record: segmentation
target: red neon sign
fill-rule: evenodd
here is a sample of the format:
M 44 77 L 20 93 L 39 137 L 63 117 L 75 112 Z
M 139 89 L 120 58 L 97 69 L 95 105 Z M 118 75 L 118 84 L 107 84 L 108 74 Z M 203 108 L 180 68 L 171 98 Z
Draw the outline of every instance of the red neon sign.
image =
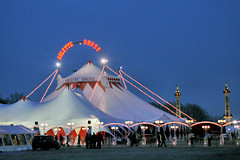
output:
M 96 50 L 98 53 L 101 49 L 101 47 L 97 46 L 99 45 L 94 42 L 86 39 L 82 40 L 84 41 L 79 42 L 75 42 L 73 43 L 72 41 L 66 44 L 59 52 L 57 57 L 59 61 L 61 61 L 63 56 L 64 56 L 64 55 L 68 50 L 69 49 L 75 45 L 73 44 L 81 44 L 89 46 Z
M 94 42 L 86 39 L 84 39 L 83 42 L 83 44 L 91 47 L 97 51 L 98 53 L 101 49 L 101 47 L 97 46 L 99 45 Z
M 62 58 L 68 49 L 69 49 L 74 46 L 73 42 L 72 41 L 68 43 L 59 51 L 57 58 L 58 58 L 61 62 Z

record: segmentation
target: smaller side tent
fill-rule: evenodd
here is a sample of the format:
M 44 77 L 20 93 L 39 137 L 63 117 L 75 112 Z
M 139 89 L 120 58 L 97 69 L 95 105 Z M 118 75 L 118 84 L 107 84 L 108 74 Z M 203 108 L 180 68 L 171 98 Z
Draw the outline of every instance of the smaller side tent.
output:
M 0 151 L 17 151 L 30 150 L 32 149 L 31 144 L 33 136 L 35 133 L 35 132 L 24 126 L 20 125 L 15 126 L 11 125 L 10 126 L 6 125 L 0 125 Z

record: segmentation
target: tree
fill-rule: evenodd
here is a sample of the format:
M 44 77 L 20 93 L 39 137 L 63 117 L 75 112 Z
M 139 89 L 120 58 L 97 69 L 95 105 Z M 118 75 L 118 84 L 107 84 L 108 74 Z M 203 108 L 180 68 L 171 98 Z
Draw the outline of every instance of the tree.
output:
M 208 120 L 211 121 L 215 119 L 213 118 L 208 114 L 206 110 L 200 107 L 199 105 L 195 104 L 190 104 L 182 105 L 181 103 L 181 111 L 185 113 L 191 117 L 197 120 L 198 121 Z M 153 103 L 149 103 L 156 107 L 164 111 L 173 115 L 174 115 L 174 114 L 164 107 L 163 107 L 157 103 L 151 102 Z M 174 112 L 176 111 L 173 107 L 167 104 L 163 104 Z M 171 103 L 171 104 L 175 106 L 175 103 Z M 186 117 L 183 115 L 182 113 L 182 117 Z
M 7 100 L 6 100 L 1 97 L 1 93 L 0 95 L 0 103 L 3 104 L 7 104 Z
M 25 95 L 22 93 L 17 93 L 17 92 L 14 94 L 10 94 L 10 95 L 7 99 L 7 103 L 11 104 L 15 103 L 21 99 L 23 99 L 21 98 Z
M 200 105 L 194 104 L 187 104 L 184 106 L 182 106 L 182 111 L 191 117 L 197 120 L 197 121 L 201 121 L 210 120 L 213 118 L 207 113 L 207 111 L 199 106 Z

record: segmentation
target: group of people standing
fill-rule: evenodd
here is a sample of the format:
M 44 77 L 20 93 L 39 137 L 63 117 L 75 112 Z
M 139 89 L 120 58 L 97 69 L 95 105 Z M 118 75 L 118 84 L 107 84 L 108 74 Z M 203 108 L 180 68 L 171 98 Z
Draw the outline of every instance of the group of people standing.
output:
M 85 138 L 86 144 L 86 149 L 101 149 L 101 146 L 103 142 L 104 144 L 103 137 L 103 136 L 100 132 L 96 135 L 94 132 L 92 135 L 89 133 L 88 132 Z

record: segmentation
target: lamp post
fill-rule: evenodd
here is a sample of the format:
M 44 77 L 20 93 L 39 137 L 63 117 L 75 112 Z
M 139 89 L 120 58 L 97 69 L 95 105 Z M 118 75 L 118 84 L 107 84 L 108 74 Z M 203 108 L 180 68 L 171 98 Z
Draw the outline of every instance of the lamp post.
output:
M 227 121 L 223 119 L 219 119 L 221 120 L 218 120 L 218 122 L 221 126 L 220 135 L 220 146 L 223 146 L 224 144 L 224 137 L 223 130 L 223 126 L 226 122 Z
M 193 135 L 191 125 L 195 122 L 192 120 L 186 120 L 185 122 L 188 124 L 189 128 L 189 132 L 187 136 L 188 145 L 191 146 L 191 139 L 194 134 Z
M 41 126 L 43 127 L 44 131 L 44 136 L 45 134 L 45 127 L 49 126 L 48 125 L 47 123 L 42 123 Z
M 210 126 L 208 125 L 203 125 L 202 127 L 205 131 L 205 136 L 207 134 L 207 130 L 211 129 L 210 128 Z
M 158 132 L 160 132 L 160 125 L 164 123 L 163 122 L 162 120 L 156 120 L 155 123 L 156 124 L 158 125 Z
M 204 125 L 203 124 L 202 129 L 206 130 L 205 131 L 204 144 L 205 148 L 208 144 L 208 137 L 206 137 L 207 131 L 208 129 L 209 131 L 210 127 L 209 125 Z
M 174 136 L 172 137 L 173 139 L 173 144 L 172 142 L 173 146 L 175 146 L 177 145 L 177 139 L 175 133 L 176 135 L 176 129 L 178 129 L 178 126 L 171 126 L 171 128 L 174 132 Z
M 162 120 L 157 120 L 156 119 L 155 124 L 157 124 L 158 127 L 156 141 L 157 139 L 156 144 L 160 145 L 160 140 L 161 142 L 160 138 L 160 134 L 159 136 L 160 132 L 160 125 L 164 123 L 163 122 Z M 158 135 L 159 137 L 159 143 L 158 140 Z
M 128 128 L 127 143 L 128 147 L 130 145 L 130 141 L 128 137 L 129 137 L 130 133 L 130 124 L 134 124 L 133 123 L 132 121 L 125 121 L 125 124 L 127 124 Z
M 238 133 L 237 135 L 239 136 L 236 138 L 236 145 L 239 146 L 240 144 L 240 135 Z M 240 128 L 240 126 L 238 125 L 234 125 L 234 129 L 236 129 L 237 130 L 237 134 L 238 132 L 238 131 Z
M 145 130 L 149 129 L 148 128 L 148 126 L 141 126 L 141 130 L 143 131 L 143 138 L 142 145 L 146 145 L 146 141 Z
M 218 122 L 221 126 L 221 130 L 220 132 L 222 135 L 223 131 L 223 126 L 226 122 L 226 120 L 220 119 L 219 121 L 218 119 Z
M 114 135 L 114 139 L 112 143 L 113 147 L 114 146 L 117 144 L 117 140 L 115 134 L 115 130 L 118 130 L 118 127 L 111 127 L 112 131 L 113 129 Z
M 97 122 L 99 131 L 100 133 L 100 129 L 101 125 L 105 124 L 104 123 L 104 122 L 97 121 L 99 122 Z

